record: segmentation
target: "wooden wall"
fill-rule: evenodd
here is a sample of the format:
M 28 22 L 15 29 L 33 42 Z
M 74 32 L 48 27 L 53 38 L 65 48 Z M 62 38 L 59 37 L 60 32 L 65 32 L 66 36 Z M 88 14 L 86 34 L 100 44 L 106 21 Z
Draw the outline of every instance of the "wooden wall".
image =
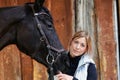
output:
M 81 29 L 88 31 L 91 36 L 92 36 L 93 46 L 93 53 L 95 54 L 94 58 L 96 62 L 98 71 L 98 76 L 99 74 L 98 80 L 117 80 L 117 73 L 116 50 L 116 42 L 114 32 L 114 16 L 113 0 L 67 0 L 46 0 L 44 5 L 49 9 L 53 17 L 54 21 L 55 28 L 62 44 L 66 50 L 70 38 L 73 33 Z M 11 45 L 9 46 L 8 46 L 1 51 L 0 52 L 0 80 L 47 80 L 47 75 L 46 68 L 41 64 L 32 59 L 28 56 L 18 50 L 15 45 Z M 35 0 L 0 0 L 0 5 L 1 7 L 6 6 L 21 5 L 26 2 L 30 2 L 29 1 L 33 2 Z M 77 15 L 77 8 L 78 7 L 74 6 L 75 2 L 76 1 L 76 5 L 78 3 L 80 3 L 78 10 L 80 10 Z M 120 5 L 120 1 L 118 0 L 118 1 Z M 119 10 L 120 12 L 120 7 Z
M 97 0 L 97 1 L 95 0 L 95 8 L 98 24 L 98 48 L 100 63 L 100 72 L 101 76 L 100 74 L 101 77 L 99 77 L 103 80 L 115 80 L 119 79 L 117 77 L 117 68 L 116 63 L 117 65 L 117 59 L 116 55 L 117 55 L 116 49 L 117 47 L 115 46 L 119 44 L 116 44 L 116 41 L 114 37 L 115 37 L 114 30 L 115 32 L 114 15 L 113 17 L 114 13 L 113 4 L 113 0 Z
M 41 64 L 30 58 L 30 57 L 19 51 L 15 45 L 10 45 L 6 47 L 1 51 L 0 52 L 0 80 L 47 80 L 48 74 L 47 76 L 46 68 L 45 66 Z M 46 6 L 50 11 L 53 17 L 54 21 L 55 28 L 62 44 L 63 44 L 64 48 L 68 49 L 67 48 L 68 41 L 72 34 L 72 4 L 72 0 L 45 0 L 44 6 Z M 18 5 L 22 5 L 27 2 L 32 2 L 35 0 L 0 0 L 0 7 L 13 6 Z
M 92 39 L 93 52 L 94 56 L 93 56 L 97 66 L 98 78 L 98 80 L 117 80 L 118 78 L 117 70 L 117 66 L 115 65 L 119 65 L 117 63 L 117 46 L 118 44 L 116 38 L 116 34 L 118 30 L 116 30 L 116 26 L 117 27 L 115 23 L 115 14 L 114 10 L 116 5 L 114 4 L 114 0 L 76 0 L 75 12 L 76 16 L 75 23 L 75 31 L 83 30 L 87 31 L 90 35 Z

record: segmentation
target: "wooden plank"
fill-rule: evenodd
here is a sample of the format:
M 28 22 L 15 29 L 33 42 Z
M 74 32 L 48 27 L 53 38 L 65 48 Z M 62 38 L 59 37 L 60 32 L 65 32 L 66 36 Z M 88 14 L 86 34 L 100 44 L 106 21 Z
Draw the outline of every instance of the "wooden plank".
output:
M 28 56 L 23 53 L 21 53 L 21 66 L 22 76 L 22 80 L 33 80 L 33 66 L 32 59 Z
M 0 5 L 1 7 L 10 6 L 17 5 L 17 0 L 0 0 Z
M 20 56 L 19 51 L 15 45 L 11 45 L 5 48 L 1 51 L 0 52 L 0 61 L 1 59 L 0 63 L 1 61 L 0 67 L 1 65 L 0 70 L 0 80 L 21 80 L 21 69 L 20 60 Z
M 76 10 L 76 18 L 75 22 L 76 20 L 75 24 L 76 22 L 75 27 L 76 25 L 75 30 L 78 31 L 82 30 L 87 31 L 91 38 L 92 48 L 92 52 L 91 53 L 93 54 L 91 54 L 96 64 L 98 75 L 98 80 L 99 80 L 100 65 L 99 60 L 100 62 L 98 50 L 97 45 L 98 47 L 97 42 L 97 37 L 98 39 L 97 34 L 97 29 L 96 20 L 96 16 L 95 11 L 93 7 L 94 7 L 94 0 L 76 0 L 75 10 L 76 8 L 75 12 Z
M 34 68 L 33 66 L 34 72 L 33 73 L 34 79 L 32 80 L 48 80 L 48 77 L 47 68 L 43 65 L 39 63 L 34 60 L 33 61 Z
M 98 48 L 100 63 L 100 76 L 101 80 L 117 80 L 117 72 L 116 68 L 117 70 L 116 66 L 117 62 L 116 64 L 116 50 L 115 52 L 116 48 L 115 50 L 116 46 L 116 43 L 114 39 L 114 26 L 112 25 L 114 25 L 113 21 L 114 23 L 113 19 L 114 21 L 113 13 L 114 9 L 113 11 L 113 0 L 95 0 L 95 7 L 97 19 L 98 24 L 97 28 L 98 26 Z
M 4 77 L 4 63 L 3 65 L 4 61 L 3 59 L 4 51 L 3 49 L 1 52 L 0 50 L 0 80 L 5 80 Z

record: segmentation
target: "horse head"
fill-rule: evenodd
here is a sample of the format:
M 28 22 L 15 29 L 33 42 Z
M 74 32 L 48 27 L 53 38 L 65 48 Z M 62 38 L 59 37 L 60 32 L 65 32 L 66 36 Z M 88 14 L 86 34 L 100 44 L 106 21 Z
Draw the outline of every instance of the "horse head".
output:
M 45 0 L 35 0 L 41 3 L 40 4 L 36 3 L 28 3 L 24 5 L 26 6 L 20 6 L 5 8 L 0 8 L 0 35 L 0 50 L 1 50 L 6 46 L 10 44 L 16 44 L 19 50 L 23 52 L 32 58 L 48 67 L 49 67 L 51 64 L 54 68 L 55 75 L 58 69 L 63 72 L 66 72 L 65 65 L 68 64 L 67 61 L 67 56 L 66 52 L 61 44 L 61 43 L 55 30 L 52 17 L 48 9 L 42 6 L 44 1 Z M 65 62 L 64 60 L 66 60 L 66 64 Z M 36 4 L 37 4 L 37 8 L 36 5 Z M 10 15 L 13 14 L 15 15 Z M 15 13 L 17 14 L 14 14 Z

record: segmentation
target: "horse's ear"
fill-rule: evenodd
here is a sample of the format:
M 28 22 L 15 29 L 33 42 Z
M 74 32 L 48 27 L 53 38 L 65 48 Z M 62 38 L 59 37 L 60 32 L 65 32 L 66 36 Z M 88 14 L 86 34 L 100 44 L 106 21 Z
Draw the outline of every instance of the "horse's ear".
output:
M 35 0 L 35 4 L 40 5 L 38 6 L 42 6 L 45 0 Z
M 35 0 L 34 7 L 35 11 L 38 12 L 41 7 L 42 7 L 45 0 Z

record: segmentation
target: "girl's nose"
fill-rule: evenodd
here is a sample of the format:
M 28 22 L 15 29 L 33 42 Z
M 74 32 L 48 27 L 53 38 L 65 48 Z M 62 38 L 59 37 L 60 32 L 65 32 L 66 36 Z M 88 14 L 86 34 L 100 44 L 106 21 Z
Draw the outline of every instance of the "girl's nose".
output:
M 80 44 L 76 45 L 76 49 L 80 49 L 80 45 L 78 45 Z

